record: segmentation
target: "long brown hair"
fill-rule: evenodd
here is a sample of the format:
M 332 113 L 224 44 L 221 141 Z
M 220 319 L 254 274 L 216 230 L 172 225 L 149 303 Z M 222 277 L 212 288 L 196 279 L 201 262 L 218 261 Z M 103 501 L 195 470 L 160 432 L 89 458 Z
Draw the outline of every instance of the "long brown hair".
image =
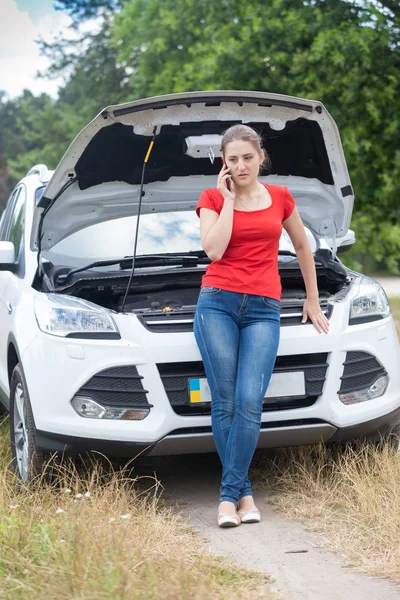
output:
M 250 142 L 254 147 L 258 153 L 264 152 L 265 157 L 263 162 L 260 166 L 260 173 L 270 172 L 271 166 L 271 160 L 269 155 L 264 148 L 263 145 L 262 139 L 259 133 L 249 126 L 241 124 L 237 124 L 232 126 L 223 133 L 221 144 L 221 150 L 224 156 L 227 144 L 234 141 L 243 141 Z

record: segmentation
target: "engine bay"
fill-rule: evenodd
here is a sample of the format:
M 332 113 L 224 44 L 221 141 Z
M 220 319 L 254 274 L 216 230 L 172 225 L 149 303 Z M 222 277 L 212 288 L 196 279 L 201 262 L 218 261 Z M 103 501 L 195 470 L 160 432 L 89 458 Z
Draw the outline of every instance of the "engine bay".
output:
M 105 272 L 98 269 L 91 269 L 75 273 L 64 282 L 61 276 L 68 268 L 45 263 L 43 278 L 35 283 L 39 291 L 66 294 L 84 299 L 116 312 L 120 312 L 123 305 L 123 312 L 141 314 L 149 313 L 154 314 L 178 313 L 182 311 L 194 311 L 196 306 L 201 284 L 201 278 L 205 271 L 205 266 L 185 267 L 139 269 L 134 273 L 124 305 L 123 301 L 129 280 L 130 270 L 113 269 Z M 347 269 L 337 258 L 333 258 L 330 251 L 320 250 L 315 255 L 315 260 L 320 302 L 326 304 L 340 292 L 341 297 L 350 284 L 351 278 Z M 301 307 L 306 297 L 304 282 L 297 259 L 291 258 L 280 263 L 279 268 L 282 285 L 282 293 L 281 304 L 282 310 Z

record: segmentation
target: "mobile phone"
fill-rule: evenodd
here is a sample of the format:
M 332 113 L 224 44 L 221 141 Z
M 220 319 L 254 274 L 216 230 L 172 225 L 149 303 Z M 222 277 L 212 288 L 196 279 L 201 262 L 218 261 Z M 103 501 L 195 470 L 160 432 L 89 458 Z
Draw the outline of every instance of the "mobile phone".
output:
M 225 181 L 226 186 L 229 191 L 231 191 L 230 180 L 230 178 L 227 178 Z M 223 167 L 226 167 L 226 164 L 223 157 L 222 156 L 222 161 Z

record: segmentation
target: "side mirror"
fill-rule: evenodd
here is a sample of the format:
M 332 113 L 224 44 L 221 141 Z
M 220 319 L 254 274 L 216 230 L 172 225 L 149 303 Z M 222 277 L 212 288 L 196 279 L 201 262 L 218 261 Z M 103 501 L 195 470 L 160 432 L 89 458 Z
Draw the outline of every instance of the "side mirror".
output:
M 16 272 L 18 268 L 18 263 L 15 262 L 15 248 L 13 242 L 4 241 L 0 241 L 0 271 L 7 271 Z

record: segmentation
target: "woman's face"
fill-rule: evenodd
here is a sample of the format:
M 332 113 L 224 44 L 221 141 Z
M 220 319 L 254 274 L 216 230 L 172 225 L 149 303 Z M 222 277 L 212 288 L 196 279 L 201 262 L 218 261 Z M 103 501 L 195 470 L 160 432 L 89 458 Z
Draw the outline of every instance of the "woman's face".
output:
M 235 140 L 227 144 L 225 148 L 224 159 L 235 185 L 246 187 L 256 181 L 258 176 L 260 167 L 264 160 L 264 153 L 258 151 L 254 145 L 248 141 Z

